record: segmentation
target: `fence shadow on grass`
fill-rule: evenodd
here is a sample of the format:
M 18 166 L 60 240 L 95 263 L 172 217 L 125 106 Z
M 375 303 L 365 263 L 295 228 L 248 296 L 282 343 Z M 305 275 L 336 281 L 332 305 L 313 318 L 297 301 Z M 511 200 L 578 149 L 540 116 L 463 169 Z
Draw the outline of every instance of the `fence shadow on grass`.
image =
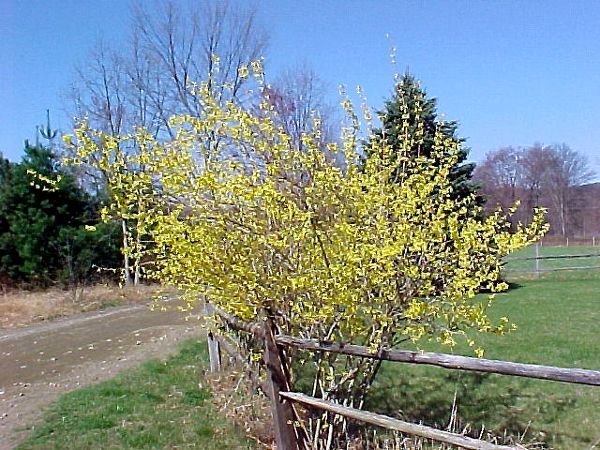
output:
M 514 437 L 521 437 L 524 442 L 543 442 L 547 437 L 547 431 L 538 425 L 541 418 L 550 421 L 565 409 L 576 407 L 576 400 L 572 397 L 558 393 L 548 394 L 541 398 L 533 393 L 525 393 L 526 384 L 540 382 L 521 379 L 507 379 L 496 374 L 447 371 L 423 367 L 412 367 L 384 364 L 366 402 L 365 409 L 408 421 L 461 433 L 467 429 L 467 435 L 478 439 L 483 429 L 495 436 L 510 436 L 504 444 L 514 443 Z

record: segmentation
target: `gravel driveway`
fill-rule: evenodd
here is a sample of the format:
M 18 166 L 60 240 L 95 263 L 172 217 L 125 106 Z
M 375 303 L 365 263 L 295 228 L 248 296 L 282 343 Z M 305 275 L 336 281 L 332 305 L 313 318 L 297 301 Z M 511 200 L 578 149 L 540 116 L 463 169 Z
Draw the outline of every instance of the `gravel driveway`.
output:
M 39 418 L 44 408 L 64 392 L 111 378 L 121 370 L 134 366 L 147 359 L 166 356 L 176 348 L 178 342 L 202 334 L 202 330 L 196 317 L 187 318 L 181 311 L 154 312 L 144 305 L 135 305 L 95 312 L 9 331 L 0 330 L 0 450 L 11 449 L 30 432 L 32 422 Z

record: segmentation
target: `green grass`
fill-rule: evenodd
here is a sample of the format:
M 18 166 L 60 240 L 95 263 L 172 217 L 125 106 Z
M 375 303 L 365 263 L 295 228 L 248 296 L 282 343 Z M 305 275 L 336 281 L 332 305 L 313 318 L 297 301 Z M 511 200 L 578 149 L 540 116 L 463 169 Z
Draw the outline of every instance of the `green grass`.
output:
M 562 383 L 486 374 L 476 374 L 430 367 L 386 363 L 381 373 L 368 406 L 372 409 L 439 426 L 447 426 L 454 394 L 458 395 L 459 412 L 464 424 L 469 422 L 476 431 L 483 425 L 501 434 L 506 430 L 514 435 L 526 433 L 526 437 L 560 449 L 587 449 L 600 442 L 600 387 L 572 385 Z M 519 280 L 509 292 L 499 295 L 490 314 L 496 317 L 508 316 L 519 328 L 506 336 L 481 336 L 479 341 L 487 351 L 484 357 L 511 361 L 600 370 L 600 295 L 600 271 L 557 273 L 538 280 Z M 453 353 L 471 355 L 466 347 L 458 347 Z M 449 352 L 435 345 L 426 345 L 426 350 Z
M 137 369 L 126 372 L 109 381 L 64 395 L 52 406 L 40 423 L 36 425 L 33 435 L 20 445 L 17 449 L 153 449 L 196 448 L 205 450 L 218 449 L 249 449 L 254 447 L 241 432 L 216 413 L 210 401 L 211 393 L 205 388 L 204 375 L 207 366 L 206 343 L 191 341 L 184 344 L 178 353 L 165 361 L 154 360 L 146 363 Z

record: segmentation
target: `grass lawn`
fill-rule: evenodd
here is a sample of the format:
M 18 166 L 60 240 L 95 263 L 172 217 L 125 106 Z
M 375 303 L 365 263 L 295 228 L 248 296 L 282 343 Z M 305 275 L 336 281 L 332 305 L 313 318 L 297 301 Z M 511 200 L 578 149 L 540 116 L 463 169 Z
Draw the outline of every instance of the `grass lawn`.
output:
M 203 378 L 207 365 L 206 342 L 191 341 L 184 344 L 178 353 L 165 361 L 153 360 L 136 369 L 124 373 L 109 381 L 64 395 L 52 406 L 43 419 L 35 428 L 33 435 L 20 445 L 17 449 L 153 449 L 196 448 L 205 450 L 218 449 L 248 449 L 255 448 L 243 433 L 217 414 L 210 400 L 211 395 Z
M 473 430 L 481 430 L 482 426 L 501 434 L 506 430 L 514 434 L 525 434 L 525 441 L 544 442 L 553 448 L 566 449 L 588 449 L 600 446 L 600 387 L 571 385 L 562 383 L 486 374 L 463 373 L 439 368 L 388 363 L 383 369 L 368 408 L 445 427 L 448 423 L 455 392 L 458 398 L 458 411 L 463 426 L 469 422 Z M 521 362 L 600 370 L 600 270 L 578 272 L 554 272 L 536 280 L 518 279 L 514 288 L 498 297 L 492 311 L 492 316 L 507 316 L 518 326 L 518 330 L 505 336 L 484 336 L 478 339 L 485 349 L 487 358 Z M 454 353 L 472 356 L 465 346 L 454 349 Z M 426 350 L 449 352 L 435 345 L 424 345 Z

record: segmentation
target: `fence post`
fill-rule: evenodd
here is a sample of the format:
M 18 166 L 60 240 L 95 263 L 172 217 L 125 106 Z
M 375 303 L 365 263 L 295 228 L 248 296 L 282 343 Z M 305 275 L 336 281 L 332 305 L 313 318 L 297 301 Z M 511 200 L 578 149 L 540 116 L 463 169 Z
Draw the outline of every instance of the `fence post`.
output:
M 208 333 L 207 339 L 209 352 L 210 370 L 212 373 L 221 371 L 221 361 L 220 346 L 219 342 L 216 338 L 211 329 Z
M 208 350 L 209 354 L 210 370 L 211 373 L 219 372 L 221 369 L 221 362 L 220 345 L 214 334 L 212 329 L 208 330 L 207 338 Z M 204 315 L 207 316 L 213 313 L 208 303 L 205 303 L 204 308 Z
M 535 245 L 535 273 L 536 278 L 539 277 L 540 270 L 539 263 L 540 259 L 539 258 L 539 246 L 537 242 Z
M 278 450 L 298 450 L 299 446 L 294 427 L 294 413 L 290 401 L 282 399 L 279 394 L 282 391 L 289 391 L 289 384 L 281 357 L 280 351 L 275 341 L 272 328 L 268 320 L 265 323 L 265 352 L 264 356 L 267 373 L 267 393 L 270 398 L 273 417 L 276 444 Z

